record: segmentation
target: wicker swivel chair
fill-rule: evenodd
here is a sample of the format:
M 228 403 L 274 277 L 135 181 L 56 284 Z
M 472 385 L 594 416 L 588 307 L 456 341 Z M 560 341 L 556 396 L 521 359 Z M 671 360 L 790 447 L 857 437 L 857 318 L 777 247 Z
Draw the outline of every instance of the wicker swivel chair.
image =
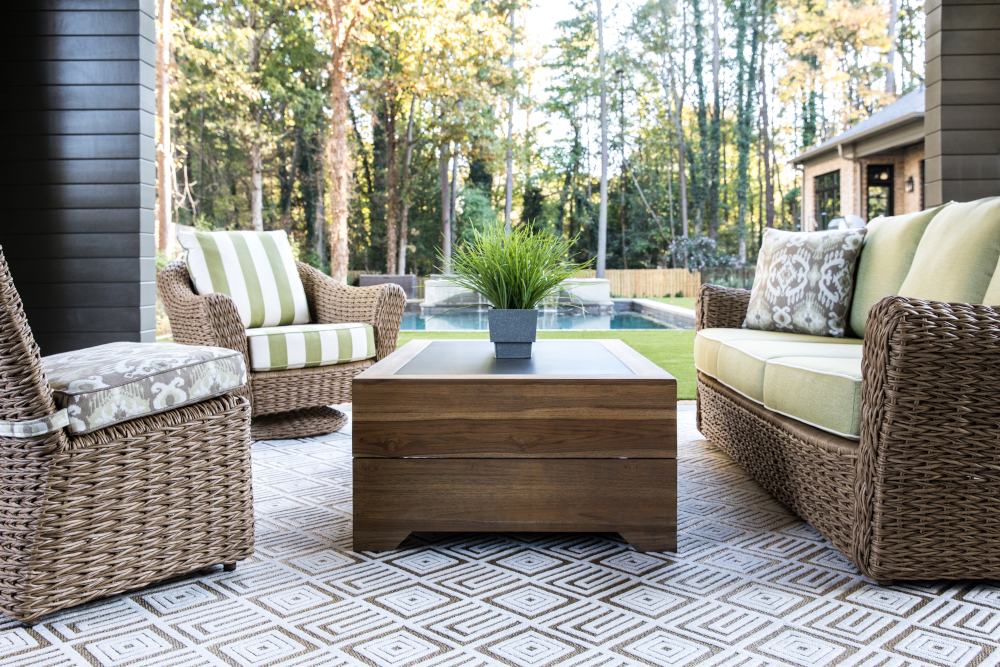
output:
M 370 324 L 374 329 L 376 352 L 374 359 L 318 367 L 250 373 L 253 439 L 285 439 L 314 436 L 339 430 L 346 422 L 346 415 L 328 406 L 352 401 L 352 381 L 354 377 L 395 350 L 406 299 L 404 291 L 398 285 L 388 284 L 362 288 L 346 286 L 306 264 L 297 261 L 297 270 L 305 290 L 311 321 L 318 324 L 351 323 Z M 192 345 L 211 345 L 240 351 L 251 369 L 247 334 L 233 299 L 222 293 L 196 294 L 184 261 L 178 260 L 163 268 L 157 276 L 157 288 L 169 317 L 175 342 Z
M 0 614 L 31 626 L 44 614 L 220 564 L 233 570 L 236 561 L 252 555 L 254 543 L 249 431 L 250 408 L 241 388 L 209 399 L 75 435 L 66 432 L 75 408 L 57 410 L 50 384 L 5 261 L 0 250 L 0 483 Z M 161 346 L 147 345 L 144 354 Z

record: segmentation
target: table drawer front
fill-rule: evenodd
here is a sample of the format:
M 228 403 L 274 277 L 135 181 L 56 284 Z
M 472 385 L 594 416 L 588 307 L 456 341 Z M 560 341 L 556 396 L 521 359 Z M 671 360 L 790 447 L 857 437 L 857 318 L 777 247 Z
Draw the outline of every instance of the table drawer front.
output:
M 674 534 L 676 530 L 676 490 L 677 470 L 676 459 L 422 459 L 355 458 L 354 463 L 354 522 L 356 531 L 564 531 Z

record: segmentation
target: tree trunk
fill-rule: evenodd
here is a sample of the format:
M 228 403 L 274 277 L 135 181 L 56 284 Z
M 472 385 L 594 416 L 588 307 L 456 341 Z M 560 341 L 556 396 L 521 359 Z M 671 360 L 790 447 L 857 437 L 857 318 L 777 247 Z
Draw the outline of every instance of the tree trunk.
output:
M 625 126 L 624 99 L 624 92 L 623 71 L 619 70 L 620 108 L 619 120 L 620 130 L 621 167 L 620 186 L 619 219 L 621 231 L 622 263 L 622 268 L 627 270 L 627 258 L 625 225 L 626 161 Z
M 283 193 L 284 203 L 282 212 L 283 224 L 290 225 L 292 199 L 294 194 L 294 187 L 297 175 L 298 168 L 301 157 L 301 153 L 303 138 L 303 132 L 302 125 L 297 125 L 294 133 L 295 139 L 291 159 L 291 163 L 288 170 L 286 182 L 284 185 L 285 192 Z
M 326 250 L 326 216 L 325 193 L 326 180 L 325 161 L 321 155 L 318 163 L 316 189 L 316 206 L 314 224 L 314 250 L 321 266 L 325 260 Z M 320 137 L 321 147 L 323 144 L 323 136 L 321 133 Z
M 709 237 L 717 240 L 719 225 L 720 175 L 721 119 L 720 75 L 721 61 L 719 27 L 720 23 L 719 12 L 719 0 L 713 0 L 713 105 L 709 136 L 710 149 L 708 171 L 709 184 L 708 201 Z
M 332 53 L 330 70 L 331 112 L 330 138 L 327 153 L 330 170 L 331 187 L 330 192 L 330 258 L 331 276 L 342 282 L 347 283 L 349 254 L 348 247 L 348 204 L 350 165 L 347 131 L 348 115 L 348 95 L 346 83 L 348 44 L 357 13 L 349 21 L 345 14 L 345 10 L 350 0 L 326 0 L 327 11 L 331 37 L 331 49 Z
M 449 164 L 449 153 L 447 144 L 441 144 L 439 158 L 439 183 L 441 199 L 442 239 L 442 253 L 444 265 L 439 269 L 446 273 L 450 272 L 452 251 L 451 244 L 451 236 L 450 193 L 448 168 Z
M 579 153 L 577 149 L 579 142 L 580 129 L 577 121 L 570 121 L 574 132 L 573 151 L 573 163 L 570 164 L 566 171 L 562 188 L 560 192 L 559 209 L 561 232 L 564 237 L 568 239 L 572 239 L 572 220 L 566 210 L 567 203 L 569 199 L 571 187 L 576 169 L 576 165 L 579 161 Z M 569 202 L 571 207 L 573 202 Z
M 256 231 L 263 231 L 262 212 L 263 208 L 261 125 L 261 110 L 258 102 L 254 100 L 250 104 L 251 130 L 252 135 L 250 145 L 251 190 L 250 195 L 251 228 Z M 249 72 L 254 92 L 259 92 L 260 84 L 259 80 L 260 60 L 259 42 L 256 31 L 257 13 L 255 8 L 250 8 L 247 21 L 248 36 Z
M 678 156 L 678 166 L 680 209 L 681 237 L 687 239 L 689 235 L 688 222 L 688 199 L 686 169 L 686 144 L 683 132 L 683 128 L 680 122 L 680 111 L 678 110 L 677 134 Z M 689 260 L 687 252 L 685 248 L 684 257 L 684 268 L 689 270 Z
M 157 192 L 158 242 L 157 249 L 169 255 L 173 248 L 174 225 L 172 221 L 173 177 L 173 169 L 170 112 L 170 87 L 169 74 L 171 39 L 171 0 L 159 0 L 157 4 L 160 32 L 157 54 L 157 107 L 159 118 L 160 141 L 157 147 Z
M 671 148 L 668 144 L 667 178 L 668 192 L 668 199 L 669 225 L 671 240 L 676 239 L 674 228 L 674 210 L 673 187 L 673 176 L 671 172 L 672 162 L 672 153 Z M 672 268 L 677 268 L 676 263 L 676 256 L 674 252 L 671 252 L 671 258 Z
M 701 0 L 692 0 L 692 6 L 695 42 L 693 65 L 696 87 L 697 102 L 696 111 L 699 141 L 697 151 L 692 151 L 691 169 L 694 211 L 695 215 L 694 232 L 696 236 L 701 234 L 705 212 L 709 181 L 708 171 L 710 147 L 705 88 L 703 72 L 704 68 L 704 30 Z
M 596 266 L 596 278 L 604 278 L 606 265 L 607 221 L 607 180 L 608 158 L 607 119 L 607 91 L 604 44 L 603 35 L 603 18 L 601 0 L 596 0 L 599 54 L 600 86 L 601 152 L 601 168 L 598 243 L 598 250 Z
M 765 205 L 766 225 L 769 229 L 774 227 L 775 214 L 774 201 L 774 188 L 770 163 L 771 142 L 768 113 L 767 97 L 768 93 L 766 84 L 765 71 L 766 55 L 762 53 L 761 74 L 761 134 L 762 138 L 765 185 Z
M 737 90 L 738 103 L 737 114 L 737 143 L 738 157 L 737 174 L 738 178 L 737 191 L 738 209 L 737 232 L 740 263 L 745 263 L 747 259 L 747 227 L 749 176 L 749 162 L 751 121 L 757 72 L 756 64 L 759 42 L 761 4 L 758 0 L 752 15 L 753 23 L 751 42 L 751 56 L 748 64 L 744 51 L 744 37 L 746 29 L 746 21 L 751 0 L 743 0 L 739 10 L 737 28 L 736 47 L 739 65 L 738 69 Z
M 387 192 L 386 207 L 386 273 L 394 276 L 397 272 L 398 243 L 397 238 L 397 221 L 400 197 L 398 172 L 396 165 L 396 147 L 397 143 L 396 126 L 396 110 L 397 102 L 394 90 L 387 95 L 386 110 L 385 140 L 386 144 L 386 188 Z
M 408 243 L 408 216 L 410 205 L 410 198 L 409 187 L 412 157 L 414 147 L 413 134 L 416 100 L 415 95 L 412 99 L 407 123 L 406 144 L 400 184 L 400 190 L 402 197 L 402 204 L 399 226 L 397 272 L 404 275 L 406 271 L 406 254 Z
M 513 90 L 509 101 L 508 116 L 506 163 L 505 216 L 505 231 L 510 234 L 512 224 L 511 220 L 512 214 L 513 192 L 513 119 L 515 100 L 515 94 Z M 515 14 L 513 6 L 510 11 L 511 39 L 510 37 L 511 52 L 509 63 L 509 67 L 512 79 L 514 72 L 514 55 L 513 51 L 515 22 Z
M 888 28 L 889 49 L 887 62 L 885 92 L 894 95 L 896 91 L 894 65 L 897 50 L 896 45 L 896 31 L 898 15 L 898 0 L 890 0 L 890 10 Z
M 450 222 L 451 244 L 454 248 L 457 232 L 457 191 L 458 169 L 458 164 L 460 148 L 460 144 L 455 144 L 454 153 L 452 159 L 452 169 L 450 189 Z

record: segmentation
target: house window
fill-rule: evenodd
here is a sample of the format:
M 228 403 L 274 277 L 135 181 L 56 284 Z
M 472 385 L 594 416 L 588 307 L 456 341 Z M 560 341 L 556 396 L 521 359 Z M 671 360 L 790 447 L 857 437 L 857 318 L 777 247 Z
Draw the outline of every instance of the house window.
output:
M 839 170 L 814 177 L 815 202 L 816 231 L 826 230 L 831 220 L 841 215 L 841 207 L 840 174 Z
M 867 215 L 869 221 L 880 216 L 894 216 L 894 192 L 893 165 L 867 165 Z

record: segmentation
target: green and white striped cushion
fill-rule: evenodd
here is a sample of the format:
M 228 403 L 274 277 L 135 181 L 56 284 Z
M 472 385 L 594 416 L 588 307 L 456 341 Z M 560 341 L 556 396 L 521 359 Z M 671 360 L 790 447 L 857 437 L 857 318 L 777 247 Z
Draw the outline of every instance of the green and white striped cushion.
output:
M 185 250 L 188 270 L 198 294 L 223 293 L 233 298 L 245 328 L 269 327 L 309 323 L 309 312 L 304 289 L 296 267 L 286 232 L 282 231 L 256 232 L 248 231 L 180 233 L 177 240 Z
M 314 324 L 248 329 L 247 333 L 252 371 L 271 371 L 333 365 L 372 358 L 376 356 L 373 326 L 366 324 L 339 323 L 335 324 Z

